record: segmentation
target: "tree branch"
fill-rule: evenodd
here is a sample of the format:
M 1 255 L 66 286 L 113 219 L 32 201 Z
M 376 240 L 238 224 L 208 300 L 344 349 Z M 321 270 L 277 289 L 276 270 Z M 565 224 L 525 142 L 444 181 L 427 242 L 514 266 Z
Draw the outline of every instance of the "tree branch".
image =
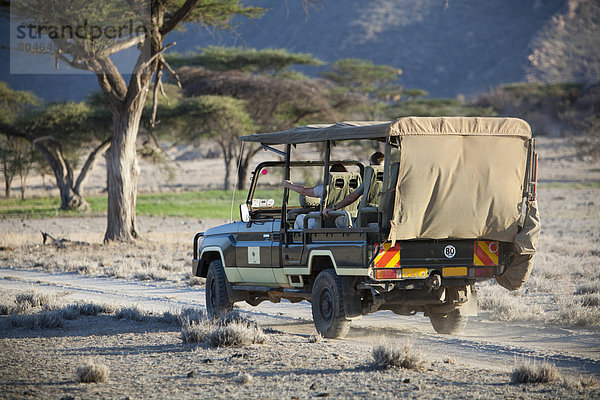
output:
M 162 71 L 162 63 L 159 63 L 157 69 L 155 77 L 155 81 L 154 85 L 153 96 L 152 113 L 150 122 L 153 129 L 156 124 L 156 118 L 158 106 L 158 102 L 159 88 L 161 87 Z
M 163 25 L 160 29 L 160 32 L 163 37 L 169 33 L 182 21 L 187 18 L 199 2 L 199 0 L 187 0 Z
M 27 140 L 42 154 L 49 164 L 54 173 L 58 186 L 64 185 L 64 171 L 61 165 L 55 156 L 51 153 L 49 149 L 40 142 L 35 140 L 36 138 L 30 134 L 23 131 L 13 126 L 1 123 L 0 124 L 0 131 L 8 136 L 19 137 Z
M 100 144 L 98 147 L 96 147 L 88 157 L 82 169 L 79 174 L 75 184 L 74 190 L 77 194 L 82 195 L 82 188 L 89 175 L 89 172 L 92 170 L 98 159 L 108 148 L 111 144 L 112 136 L 111 136 Z
M 144 42 L 146 39 L 146 35 L 140 35 L 132 38 L 128 40 L 120 42 L 102 51 L 101 56 L 108 56 L 113 54 Z

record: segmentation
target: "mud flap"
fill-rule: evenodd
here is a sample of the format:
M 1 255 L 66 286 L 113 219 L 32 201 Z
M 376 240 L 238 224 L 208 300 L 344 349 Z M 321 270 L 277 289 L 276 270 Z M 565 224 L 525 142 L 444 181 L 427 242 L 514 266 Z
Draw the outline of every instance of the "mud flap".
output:
M 360 293 L 355 289 L 356 285 L 357 278 L 344 276 L 342 277 L 343 289 L 343 298 L 344 310 L 346 318 L 351 319 L 358 318 L 362 316 L 361 307 L 361 297 Z

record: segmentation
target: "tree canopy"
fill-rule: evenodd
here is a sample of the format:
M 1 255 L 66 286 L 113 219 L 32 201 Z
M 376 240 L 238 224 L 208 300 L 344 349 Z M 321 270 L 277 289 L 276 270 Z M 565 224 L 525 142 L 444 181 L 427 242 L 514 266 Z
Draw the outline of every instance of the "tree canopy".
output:
M 366 97 L 369 101 L 360 105 L 367 119 L 372 120 L 377 120 L 380 116 L 380 102 L 391 101 L 399 101 L 402 96 L 402 87 L 398 81 L 402 71 L 389 65 L 376 65 L 372 62 L 368 60 L 356 59 L 342 59 L 333 63 L 331 69 L 322 73 L 322 76 L 332 81 L 340 86 L 339 90 L 345 91 L 355 95 L 360 95 Z
M 189 52 L 185 54 L 171 53 L 164 57 L 173 67 L 190 66 L 197 66 L 216 71 L 226 71 L 235 70 L 265 74 L 281 75 L 283 71 L 294 65 L 320 66 L 326 64 L 309 53 L 291 53 L 284 49 L 264 49 L 260 50 L 249 48 L 210 46 L 197 52 Z

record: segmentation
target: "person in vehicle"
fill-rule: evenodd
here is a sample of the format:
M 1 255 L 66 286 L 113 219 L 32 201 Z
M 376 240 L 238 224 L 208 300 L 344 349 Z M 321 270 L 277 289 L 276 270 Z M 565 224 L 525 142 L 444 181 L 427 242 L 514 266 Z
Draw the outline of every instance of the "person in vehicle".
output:
M 365 182 L 363 181 L 359 187 L 353 192 L 349 194 L 343 199 L 338 203 L 334 205 L 330 208 L 326 208 L 322 211 L 324 216 L 328 216 L 328 213 L 332 211 L 336 211 L 344 208 L 358 200 L 364 191 Z M 384 154 L 378 151 L 371 155 L 370 160 L 370 166 L 379 165 L 383 165 L 384 159 Z
M 300 185 L 295 184 L 290 181 L 292 180 L 284 180 L 282 183 L 284 187 L 294 191 L 305 196 L 313 197 L 322 198 L 323 195 L 324 185 L 318 185 L 314 187 L 307 187 Z M 303 229 L 304 221 L 306 214 L 299 214 L 294 223 L 294 229 Z M 347 172 L 347 170 L 342 163 L 335 163 L 330 167 L 330 172 Z M 308 222 L 308 228 L 313 229 L 318 227 L 318 221 L 315 219 L 310 219 Z

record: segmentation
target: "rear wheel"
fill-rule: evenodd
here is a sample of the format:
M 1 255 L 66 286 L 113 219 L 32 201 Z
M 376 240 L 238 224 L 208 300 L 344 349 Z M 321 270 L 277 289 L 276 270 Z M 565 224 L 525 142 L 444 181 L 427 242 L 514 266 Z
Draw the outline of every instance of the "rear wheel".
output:
M 227 281 L 221 260 L 214 260 L 209 265 L 206 281 L 206 304 L 208 316 L 215 317 L 221 316 L 229 312 L 233 309 L 233 304 L 230 302 L 227 290 Z
M 458 334 L 462 332 L 466 325 L 468 318 L 469 317 L 460 315 L 459 310 L 454 310 L 450 312 L 445 314 L 435 313 L 429 314 L 430 321 L 434 329 L 437 333 L 444 334 Z
M 337 275 L 333 269 L 328 269 L 321 272 L 317 277 L 313 286 L 311 298 L 313 320 L 317 331 L 325 338 L 343 338 L 349 330 L 351 321 L 346 318 L 343 301 L 343 288 L 341 278 Z

